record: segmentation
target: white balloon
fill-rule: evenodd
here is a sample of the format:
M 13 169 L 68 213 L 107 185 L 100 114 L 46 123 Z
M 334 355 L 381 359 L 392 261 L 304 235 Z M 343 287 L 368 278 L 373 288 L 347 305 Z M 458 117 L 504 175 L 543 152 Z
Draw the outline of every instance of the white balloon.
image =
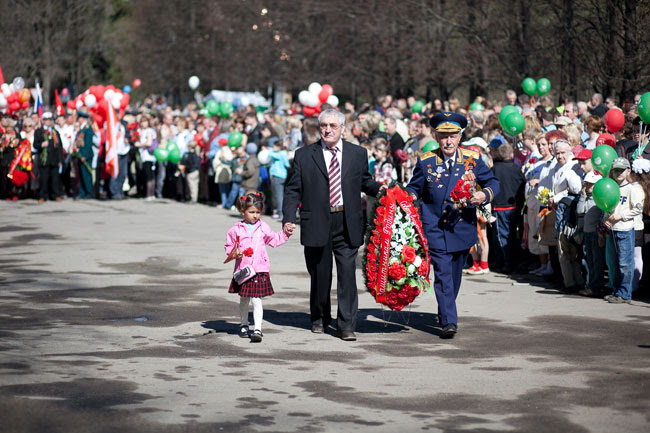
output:
M 120 99 L 116 98 L 118 97 L 113 97 L 111 101 L 112 106 L 116 109 L 119 109 L 120 107 Z
M 124 96 L 124 94 L 120 92 L 116 92 L 114 96 L 113 97 L 113 98 L 118 100 L 119 102 Z
M 84 104 L 82 100 L 80 99 L 78 100 L 77 101 L 75 105 L 77 111 L 78 110 L 82 107 L 83 107 Z
M 311 92 L 309 92 L 309 96 L 308 103 L 305 105 L 312 107 L 314 107 L 318 105 L 320 101 L 318 95 Z
M 5 83 L 3 83 L 0 87 L 3 95 L 6 97 L 7 97 L 11 94 L 11 90 L 9 84 Z
M 339 101 L 338 97 L 334 95 L 330 95 L 327 100 L 327 103 L 333 106 L 333 107 L 337 107 L 339 103 Z
M 258 153 L 257 157 L 260 164 L 265 165 L 270 163 L 271 162 L 270 151 L 267 149 L 263 149 Z
M 308 105 L 308 103 L 310 100 L 310 92 L 306 90 L 304 90 L 300 92 L 298 96 L 299 102 L 303 105 Z
M 96 99 L 95 95 L 91 94 L 89 94 L 85 97 L 84 102 L 86 106 L 86 107 L 90 108 L 94 107 L 96 103 Z
M 13 84 L 16 91 L 19 91 L 23 89 L 25 83 L 23 78 L 19 76 L 17 77 L 15 77 L 12 84 Z
M 112 89 L 107 89 L 104 93 L 104 97 L 107 101 L 111 101 L 114 95 L 115 95 L 115 91 Z
M 200 81 L 199 77 L 195 76 L 191 76 L 188 81 L 189 87 L 193 90 L 199 87 Z
M 309 92 L 318 96 L 318 95 L 322 89 L 322 85 L 317 82 L 312 82 L 308 87 Z
M 7 102 L 5 97 L 4 94 L 0 94 L 0 108 L 5 108 L 7 106 Z

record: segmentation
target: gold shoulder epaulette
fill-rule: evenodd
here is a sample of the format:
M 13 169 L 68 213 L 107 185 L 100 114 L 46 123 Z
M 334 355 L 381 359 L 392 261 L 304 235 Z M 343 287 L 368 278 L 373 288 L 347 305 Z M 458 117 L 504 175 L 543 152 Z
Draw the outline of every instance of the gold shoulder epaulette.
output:
M 437 156 L 436 152 L 434 151 L 428 151 L 430 152 L 425 152 L 425 153 L 421 155 L 420 159 L 423 160 L 433 157 Z
M 469 149 L 462 148 L 461 151 L 464 157 L 465 156 L 470 157 L 474 159 L 478 159 L 480 156 L 479 152 L 474 151 Z

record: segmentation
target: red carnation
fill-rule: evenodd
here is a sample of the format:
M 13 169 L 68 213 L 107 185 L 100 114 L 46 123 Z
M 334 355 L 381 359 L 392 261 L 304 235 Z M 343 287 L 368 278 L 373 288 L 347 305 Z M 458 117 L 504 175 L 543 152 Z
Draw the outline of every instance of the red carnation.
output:
M 252 257 L 254 252 L 253 249 L 249 247 L 243 251 L 243 255 L 247 257 Z
M 422 276 L 426 276 L 429 269 L 429 265 L 424 259 L 421 264 L 418 268 L 418 273 Z
M 537 158 L 532 157 L 532 158 L 529 159 L 529 163 L 532 164 L 536 163 L 537 162 Z
M 392 263 L 388 268 L 388 275 L 392 280 L 397 281 L 405 277 L 406 275 L 406 270 L 404 266 L 398 263 Z
M 414 263 L 414 262 L 416 258 L 416 252 L 414 248 L 408 245 L 405 245 L 402 249 L 402 258 L 403 262 L 408 263 Z
M 376 215 L 383 218 L 385 214 L 385 208 L 383 207 L 377 207 L 376 211 Z
M 368 260 L 367 267 L 368 272 L 376 273 L 377 271 L 377 265 L 375 261 L 369 261 Z

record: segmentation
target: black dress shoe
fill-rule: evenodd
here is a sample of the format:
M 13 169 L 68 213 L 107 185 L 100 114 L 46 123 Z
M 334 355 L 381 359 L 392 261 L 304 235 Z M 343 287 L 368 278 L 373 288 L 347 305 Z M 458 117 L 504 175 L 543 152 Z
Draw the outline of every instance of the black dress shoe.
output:
M 457 326 L 454 324 L 449 324 L 445 325 L 442 330 L 442 337 L 445 338 L 453 338 L 457 332 Z
M 322 323 L 318 322 L 314 322 L 313 324 L 312 322 L 311 332 L 314 333 L 324 333 L 324 327 Z
M 356 336 L 354 332 L 350 330 L 345 330 L 341 331 L 337 332 L 338 337 L 342 339 L 344 341 L 356 341 Z

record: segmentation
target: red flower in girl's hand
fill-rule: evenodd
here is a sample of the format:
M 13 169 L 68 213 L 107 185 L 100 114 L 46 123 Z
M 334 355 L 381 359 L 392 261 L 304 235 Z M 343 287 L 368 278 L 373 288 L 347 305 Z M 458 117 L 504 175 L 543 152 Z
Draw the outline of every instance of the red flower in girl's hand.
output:
M 252 248 L 249 247 L 243 251 L 243 255 L 247 257 L 251 257 L 252 256 L 254 252 Z

